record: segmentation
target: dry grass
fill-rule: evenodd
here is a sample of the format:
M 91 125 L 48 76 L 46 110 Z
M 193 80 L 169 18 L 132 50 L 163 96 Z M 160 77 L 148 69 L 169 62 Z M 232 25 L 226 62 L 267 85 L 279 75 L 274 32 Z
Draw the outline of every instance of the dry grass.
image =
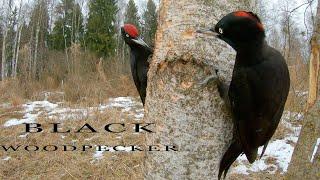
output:
M 83 152 L 65 152 L 61 151 L 49 152 L 29 152 L 22 150 L 22 151 L 6 153 L 0 150 L 0 157 L 10 156 L 12 158 L 8 161 L 0 161 L 0 179 L 27 179 L 42 179 L 50 177 L 50 179 L 131 179 L 142 179 L 142 173 L 143 153 L 138 152 L 132 153 L 117 153 L 105 152 L 103 159 L 96 161 L 93 157 L 94 150 Z M 6 128 L 2 128 L 0 135 L 1 139 L 0 144 L 13 145 L 18 144 L 23 146 L 32 145 L 42 146 L 51 144 L 56 145 L 82 145 L 86 144 L 91 145 L 130 145 L 134 144 L 139 145 L 144 145 L 144 134 L 132 134 L 128 133 L 122 134 L 112 134 L 102 131 L 99 133 L 78 133 L 62 134 L 66 137 L 62 138 L 61 134 L 56 134 L 47 132 L 30 134 L 25 138 L 18 137 L 25 131 L 23 125 L 19 125 Z M 119 122 L 119 114 L 122 114 L 121 110 L 112 109 L 100 114 L 98 111 L 93 119 L 81 119 L 73 121 L 63 121 L 63 128 L 71 128 L 73 132 L 81 127 L 84 123 L 88 123 L 97 129 L 101 130 L 108 123 L 112 123 Z M 43 117 L 38 119 L 39 123 L 43 124 L 43 128 L 48 131 L 49 123 L 54 121 Z M 9 116 L 4 116 L 0 118 L 0 124 L 4 124 L 7 119 L 14 117 L 11 115 Z M 124 115 L 123 116 L 126 123 L 134 123 L 131 119 Z M 6 109 L 7 112 L 12 111 L 18 109 Z M 115 138 L 121 136 L 121 139 Z M 19 116 L 17 113 L 15 116 Z M 90 141 L 85 139 L 91 139 Z
M 67 106 L 74 107 L 78 106 L 85 107 L 96 105 L 107 101 L 109 97 L 126 96 L 138 96 L 132 80 L 130 76 L 126 74 L 118 73 L 116 71 L 104 72 L 106 79 L 101 79 L 101 75 L 96 70 L 96 63 L 89 63 L 89 67 L 81 72 L 71 73 L 64 77 L 63 82 L 57 74 L 60 72 L 58 67 L 56 74 L 52 73 L 44 74 L 40 80 L 31 80 L 25 77 L 19 77 L 16 79 L 10 79 L 0 82 L 0 104 L 5 103 L 11 103 L 10 108 L 0 107 L 0 145 L 15 145 L 19 144 L 23 147 L 27 145 L 36 145 L 40 147 L 51 144 L 56 145 L 71 145 L 74 143 L 80 146 L 85 144 L 94 145 L 144 145 L 144 136 L 129 133 L 125 134 L 111 134 L 104 131 L 95 134 L 85 133 L 71 133 L 62 138 L 61 134 L 45 133 L 28 134 L 26 138 L 18 137 L 24 134 L 25 130 L 23 125 L 14 126 L 5 128 L 2 125 L 8 120 L 14 118 L 22 118 L 23 114 L 16 112 L 22 110 L 21 105 L 29 100 L 42 100 L 46 98 L 52 102 L 64 102 Z M 104 158 L 98 161 L 93 158 L 94 150 L 83 152 L 65 152 L 61 151 L 49 152 L 28 152 L 23 150 L 16 152 L 7 153 L 0 150 L 0 179 L 48 179 L 84 179 L 142 179 L 142 165 L 144 153 L 140 152 L 130 153 L 114 153 L 108 152 L 104 153 Z M 64 128 L 80 128 L 83 124 L 88 123 L 94 127 L 101 130 L 107 123 L 115 123 L 120 121 L 120 116 L 127 123 L 133 123 L 134 121 L 120 110 L 114 109 L 102 113 L 96 112 L 94 119 L 81 119 L 73 121 L 66 121 L 62 122 Z M 43 124 L 44 128 L 48 127 L 50 122 L 58 122 L 49 119 L 45 117 L 38 118 L 37 122 Z M 63 92 L 61 93 L 54 93 L 47 97 L 45 91 Z M 3 161 L 2 159 L 8 156 L 12 158 L 8 161 Z M 106 63 L 104 66 L 111 65 Z M 85 140 L 92 138 L 90 141 Z
M 48 70 L 44 72 L 39 80 L 29 80 L 25 74 L 16 79 L 10 79 L 0 82 L 0 103 L 5 102 L 14 105 L 9 108 L 0 108 L 0 124 L 4 124 L 8 119 L 15 118 L 21 118 L 22 114 L 15 112 L 21 110 L 19 106 L 27 100 L 43 100 L 46 96 L 45 91 L 64 92 L 52 94 L 47 99 L 53 102 L 63 102 L 71 107 L 82 106 L 93 106 L 105 102 L 109 97 L 126 96 L 138 96 L 130 75 L 123 72 L 123 66 L 114 59 L 110 59 L 101 63 L 99 59 L 89 54 L 82 54 L 77 46 L 71 48 L 71 53 L 70 57 L 72 65 L 72 69 L 67 73 L 64 54 L 56 52 L 49 56 Z M 11 156 L 10 161 L 0 161 L 0 179 L 42 179 L 50 177 L 52 179 L 143 179 L 143 169 L 144 152 L 126 153 L 112 153 L 108 152 L 104 153 L 104 158 L 98 161 L 94 160 L 93 156 L 94 150 L 84 152 L 65 152 L 61 151 L 51 152 L 32 152 L 22 151 L 6 153 L 0 150 L 0 158 Z M 24 133 L 23 125 L 6 128 L 1 127 L 0 136 L 0 144 L 12 145 L 16 144 L 25 145 L 35 145 L 42 146 L 51 144 L 58 145 L 71 145 L 74 143 L 78 145 L 88 144 L 93 145 L 121 145 L 144 144 L 144 139 L 143 135 L 134 135 L 130 133 L 116 134 L 111 134 L 104 131 L 95 134 L 85 133 L 71 133 L 62 138 L 60 134 L 44 133 L 30 134 L 25 138 L 18 137 Z M 134 121 L 120 110 L 112 109 L 101 113 L 97 112 L 94 118 L 62 122 L 65 129 L 69 127 L 74 130 L 85 123 L 88 123 L 100 130 L 105 124 L 119 122 L 121 118 L 127 123 L 133 123 Z M 294 90 L 299 89 L 305 90 L 306 77 L 296 76 L 292 76 L 292 80 L 296 82 L 298 77 L 300 78 L 299 83 L 293 83 L 294 88 L 292 88 L 285 108 L 294 111 L 301 111 L 304 105 L 305 97 L 301 97 L 297 96 Z M 250 177 L 246 175 L 232 174 L 228 174 L 228 179 L 236 180 L 245 179 L 283 179 L 283 175 L 279 174 L 272 175 L 265 172 L 251 173 Z M 277 138 L 283 138 L 291 131 L 282 124 L 280 124 L 274 136 Z M 42 117 L 37 120 L 45 127 L 48 127 L 48 123 L 55 121 Z M 274 159 L 270 159 L 270 164 Z M 89 142 L 85 139 L 91 139 Z M 289 73 L 293 74 L 293 70 Z

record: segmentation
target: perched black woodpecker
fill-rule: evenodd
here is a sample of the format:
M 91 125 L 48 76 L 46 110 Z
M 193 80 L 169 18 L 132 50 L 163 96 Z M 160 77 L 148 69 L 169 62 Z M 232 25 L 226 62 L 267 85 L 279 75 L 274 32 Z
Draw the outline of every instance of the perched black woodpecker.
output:
M 234 130 L 233 141 L 221 160 L 218 178 L 220 179 L 223 173 L 225 178 L 228 169 L 241 153 L 245 154 L 249 162 L 252 163 L 256 160 L 258 148 L 264 146 L 260 157 L 262 157 L 270 139 L 273 135 L 277 127 L 283 112 L 290 85 L 290 81 L 288 68 L 284 58 L 277 50 L 269 46 L 265 40 L 265 30 L 258 16 L 252 12 L 240 11 L 229 13 L 218 22 L 214 28 L 206 31 L 197 31 L 200 33 L 212 34 L 229 44 L 237 52 L 230 87 L 218 80 L 218 85 L 219 93 L 227 102 L 233 115 Z
M 153 53 L 153 49 L 146 44 L 139 36 L 139 33 L 137 29 L 134 25 L 130 24 L 124 24 L 124 25 L 121 29 L 122 36 L 127 45 L 129 46 L 131 51 L 130 60 L 131 70 L 134 82 L 137 89 L 139 93 L 143 106 L 145 103 L 146 94 L 147 82 L 147 75 L 149 68 L 149 63 L 148 59 L 151 58 L 151 57 Z

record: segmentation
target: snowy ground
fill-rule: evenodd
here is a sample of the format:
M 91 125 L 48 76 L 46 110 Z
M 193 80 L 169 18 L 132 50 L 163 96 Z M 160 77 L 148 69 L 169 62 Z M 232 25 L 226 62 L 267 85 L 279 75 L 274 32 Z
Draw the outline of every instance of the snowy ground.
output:
M 22 105 L 22 111 L 18 111 L 17 113 L 24 113 L 23 118 L 19 119 L 14 118 L 14 119 L 7 120 L 3 126 L 8 127 L 18 125 L 25 123 L 35 123 L 40 116 L 61 121 L 69 120 L 86 119 L 94 116 L 97 112 L 101 112 L 101 113 L 107 109 L 114 108 L 120 108 L 122 112 L 126 112 L 130 115 L 136 120 L 141 120 L 143 117 L 143 110 L 139 102 L 136 102 L 134 98 L 130 97 L 118 97 L 116 98 L 110 98 L 108 104 L 102 104 L 96 107 L 81 107 L 77 108 L 65 107 L 65 104 L 62 102 L 57 102 L 57 103 L 46 101 L 48 100 L 27 102 L 27 103 Z M 8 104 L 4 104 L 0 106 L 9 106 Z
M 98 106 L 94 107 L 78 107 L 76 108 L 68 107 L 62 102 L 49 102 L 48 100 L 38 101 L 31 101 L 21 105 L 21 110 L 12 113 L 22 114 L 22 118 L 18 119 L 17 118 L 9 119 L 3 124 L 4 127 L 8 127 L 13 126 L 20 125 L 24 123 L 36 123 L 38 118 L 47 118 L 57 120 L 60 122 L 71 120 L 76 120 L 94 118 L 98 113 L 102 113 L 108 109 L 116 108 L 121 110 L 121 112 L 127 114 L 132 120 L 139 121 L 144 118 L 144 111 L 141 103 L 137 101 L 137 98 L 129 97 L 119 97 L 115 98 L 110 98 L 106 104 L 102 104 Z M 101 149 L 96 151 L 93 155 L 94 161 L 102 159 L 104 151 L 115 152 L 115 150 L 110 147 L 105 146 Z M 117 147 L 117 152 L 129 152 L 132 147 L 122 147 Z M 0 108 L 9 108 L 12 106 L 7 103 L 5 104 L 0 104 Z M 12 158 L 8 156 L 3 158 L 2 161 L 7 161 Z M 21 138 L 26 138 L 28 134 L 24 134 L 19 136 Z M 86 141 L 90 141 L 92 139 L 85 139 Z M 66 137 L 62 135 L 61 138 L 63 139 Z M 74 140 L 75 142 L 78 140 Z
M 108 109 L 117 108 L 134 120 L 138 121 L 142 119 L 144 115 L 143 112 L 143 108 L 138 98 L 128 97 L 119 97 L 115 98 L 110 98 L 107 103 L 94 107 L 68 107 L 64 102 L 51 102 L 47 100 L 39 101 L 31 101 L 21 105 L 20 111 L 15 112 L 22 115 L 21 118 L 14 118 L 6 120 L 2 126 L 6 127 L 15 126 L 24 123 L 36 123 L 38 118 L 43 117 L 60 121 L 61 122 L 71 120 L 94 118 L 97 112 L 103 112 Z M 230 169 L 232 174 L 248 174 L 262 171 L 267 172 L 272 174 L 278 172 L 282 173 L 286 172 L 293 152 L 294 146 L 297 142 L 301 127 L 299 125 L 299 121 L 303 119 L 303 114 L 286 111 L 283 115 L 281 123 L 283 127 L 289 130 L 290 134 L 285 134 L 285 138 L 279 138 L 275 137 L 269 144 L 263 157 L 255 162 L 251 166 L 246 159 L 245 155 L 240 156 L 237 160 L 236 166 Z M 91 162 L 97 161 L 103 159 L 105 152 L 97 149 L 92 155 L 93 159 Z M 121 152 L 129 152 L 131 147 L 118 147 L 117 150 Z M 0 104 L 0 108 L 9 108 L 11 104 Z M 8 161 L 12 158 L 8 156 L 1 158 L 4 161 Z M 102 147 L 110 152 L 115 151 L 110 147 Z M 25 138 L 27 134 L 18 136 L 21 138 Z M 259 155 L 263 149 L 259 148 Z M 86 139 L 86 141 L 90 141 L 90 139 Z M 61 138 L 65 138 L 62 135 Z

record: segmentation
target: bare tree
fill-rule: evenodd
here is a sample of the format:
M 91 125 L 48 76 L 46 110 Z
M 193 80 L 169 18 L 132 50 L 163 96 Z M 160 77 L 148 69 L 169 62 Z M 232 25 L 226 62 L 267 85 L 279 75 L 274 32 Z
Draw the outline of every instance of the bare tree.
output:
M 30 23 L 31 28 L 31 32 L 29 44 L 29 54 L 29 70 L 31 77 L 35 78 L 39 78 L 39 75 L 41 71 L 42 71 L 45 64 L 44 60 L 45 60 L 44 56 L 45 56 L 47 48 L 47 35 L 49 27 L 48 7 L 47 2 L 46 0 L 43 0 L 35 2 L 35 6 L 33 10 L 32 11 Z
M 179 151 L 157 152 L 147 152 L 145 163 L 145 179 L 217 179 L 220 160 L 230 144 L 232 136 L 232 126 L 231 119 L 217 91 L 216 83 L 207 83 L 207 85 L 200 85 L 206 78 L 214 73 L 214 68 L 219 69 L 219 76 L 226 81 L 230 80 L 233 67 L 234 53 L 226 44 L 216 39 L 194 33 L 198 28 L 213 27 L 222 16 L 236 9 L 246 9 L 252 2 L 246 1 L 201 0 L 197 1 L 191 0 L 163 0 L 160 5 L 158 29 L 156 35 L 154 55 L 148 75 L 148 83 L 145 113 L 145 121 L 155 123 L 155 133 L 146 137 L 148 145 L 173 145 Z
M 17 66 L 19 55 L 20 43 L 21 37 L 21 33 L 23 25 L 23 18 L 21 18 L 22 4 L 22 0 L 20 2 L 20 3 L 18 15 L 17 25 L 17 29 L 15 33 L 14 43 L 13 50 L 13 56 L 11 66 L 12 64 L 12 77 L 16 77 L 17 75 Z
M 310 69 L 309 72 L 309 95 L 307 105 L 307 111 L 305 117 L 304 122 L 299 138 L 298 142 L 295 148 L 288 172 L 287 179 L 320 179 L 320 165 L 320 153 L 319 149 L 314 155 L 317 140 L 320 138 L 320 128 L 319 113 L 320 105 L 319 90 L 320 92 L 319 86 L 320 80 L 319 76 L 320 70 L 320 9 L 320 3 L 318 0 L 317 11 L 315 18 L 315 22 L 313 35 L 310 43 L 311 43 Z
M 7 68 L 6 67 L 6 60 L 7 54 L 6 56 L 7 39 L 9 27 L 8 28 L 9 22 L 8 24 L 10 14 L 12 9 L 12 0 L 11 0 L 7 2 L 7 7 L 5 2 L 2 4 L 4 4 L 5 12 L 3 22 L 3 28 L 2 49 L 1 67 L 1 80 L 4 80 L 6 75 Z

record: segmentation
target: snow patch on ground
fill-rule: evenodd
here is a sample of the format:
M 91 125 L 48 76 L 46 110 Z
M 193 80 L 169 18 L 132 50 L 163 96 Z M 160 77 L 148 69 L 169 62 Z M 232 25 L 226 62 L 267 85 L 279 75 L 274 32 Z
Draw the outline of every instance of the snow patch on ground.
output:
M 29 102 L 25 104 L 22 105 L 24 112 L 23 110 L 24 115 L 22 119 L 17 119 L 15 118 L 7 121 L 4 125 L 6 127 L 18 125 L 25 123 L 35 123 L 38 116 L 42 114 L 45 111 L 51 111 L 58 107 L 58 105 L 45 100 L 43 101 L 37 101 Z
M 5 122 L 3 126 L 7 127 L 19 125 L 25 123 L 36 123 L 40 116 L 61 121 L 69 120 L 73 120 L 86 119 L 93 116 L 97 112 L 103 113 L 105 110 L 113 108 L 120 108 L 122 112 L 127 113 L 131 116 L 136 120 L 141 120 L 143 117 L 143 108 L 141 103 L 136 100 L 132 97 L 119 97 L 115 98 L 110 98 L 107 104 L 102 104 L 96 107 L 85 107 L 81 108 L 63 107 L 65 104 L 61 102 L 54 103 L 46 100 L 29 102 L 22 105 L 23 110 L 16 113 L 23 113 L 23 117 L 20 119 L 14 118 L 9 120 Z M 0 105 L 3 106 L 10 106 L 5 104 Z M 48 96 L 46 93 L 45 100 Z
M 108 146 L 96 146 L 96 150 L 94 154 L 93 153 L 93 158 L 94 160 L 90 162 L 92 163 L 99 160 L 103 159 L 103 153 L 108 152 L 120 152 L 118 153 L 125 152 L 131 152 L 132 150 L 132 146 L 127 147 L 123 146 L 110 147 Z
M 21 138 L 26 138 L 28 135 L 28 133 L 21 135 L 18 136 Z
M 314 150 L 312 154 L 312 156 L 310 160 L 311 164 L 312 163 L 315 157 L 317 151 L 320 144 L 320 138 L 318 138 L 315 145 Z
M 292 129 L 292 133 L 288 134 L 284 139 L 276 139 L 270 142 L 269 143 L 264 155 L 261 159 L 257 160 L 252 164 L 249 164 L 244 154 L 238 157 L 237 161 L 237 166 L 231 169 L 231 173 L 238 174 L 243 174 L 247 175 L 253 172 L 266 171 L 271 174 L 275 174 L 279 170 L 281 174 L 286 172 L 288 168 L 289 162 L 290 164 L 292 153 L 293 155 L 294 145 L 297 143 L 299 134 L 301 130 L 301 126 L 295 126 L 290 122 L 299 121 L 303 119 L 303 114 L 294 112 L 285 111 L 283 114 L 282 119 L 280 123 L 284 124 L 286 128 Z M 263 147 L 258 148 L 258 154 L 259 156 L 262 152 Z
M 2 159 L 3 161 L 7 161 L 11 159 L 11 158 L 12 157 L 8 156 Z

